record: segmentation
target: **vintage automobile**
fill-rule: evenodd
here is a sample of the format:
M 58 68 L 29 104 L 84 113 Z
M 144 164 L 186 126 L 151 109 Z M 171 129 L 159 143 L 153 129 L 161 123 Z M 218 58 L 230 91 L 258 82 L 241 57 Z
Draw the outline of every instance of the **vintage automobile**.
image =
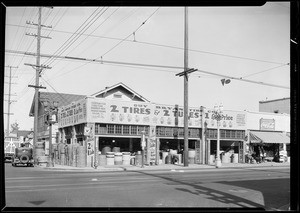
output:
M 28 147 L 17 147 L 19 148 L 15 148 L 15 152 L 12 158 L 12 166 L 23 165 L 29 166 L 33 166 L 34 162 L 33 157 L 33 149 Z

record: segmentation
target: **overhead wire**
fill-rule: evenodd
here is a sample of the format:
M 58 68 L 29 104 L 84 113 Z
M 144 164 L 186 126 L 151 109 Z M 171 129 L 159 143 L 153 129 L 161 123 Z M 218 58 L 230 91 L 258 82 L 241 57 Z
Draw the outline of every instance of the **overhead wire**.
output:
M 178 66 L 171 66 L 161 65 L 147 64 L 135 63 L 123 62 L 103 60 L 93 59 L 82 58 L 65 56 L 56 56 L 58 57 L 73 60 L 79 60 L 83 62 L 85 61 L 89 61 L 88 62 L 72 70 L 62 74 L 60 76 L 70 72 L 75 70 L 81 67 L 86 65 L 87 63 L 91 63 L 93 62 L 103 64 L 112 64 L 131 65 L 143 67 L 147 67 L 166 68 L 183 70 L 185 68 Z M 196 71 L 201 72 L 203 73 L 231 79 L 253 83 L 269 86 L 277 87 L 279 88 L 290 89 L 289 87 L 278 85 L 266 83 L 265 82 L 253 81 L 241 78 L 242 77 L 234 77 L 220 74 L 203 70 L 198 70 Z M 35 56 L 35 53 L 25 53 L 29 55 Z M 48 56 L 43 54 L 41 57 L 53 57 L 53 54 L 52 56 Z M 60 77 L 59 76 L 55 76 L 58 77 Z
M 53 53 L 53 55 L 57 54 L 59 55 L 64 53 L 81 35 L 82 37 L 82 33 L 86 31 L 98 18 L 104 7 L 95 15 L 94 14 L 101 8 L 97 7 L 93 12 L 81 25 L 72 35 L 72 36 L 67 39 L 56 52 Z M 45 64 L 49 65 L 53 63 L 54 59 L 52 57 L 51 59 L 45 62 Z M 79 32 L 79 34 L 75 34 L 77 33 L 78 30 Z M 89 22 L 87 25 L 86 22 Z M 92 18 L 91 19 L 91 20 L 88 19 Z
M 80 42 L 77 46 L 72 49 L 69 53 L 75 49 L 84 41 L 95 31 L 107 21 L 119 8 L 118 8 L 115 10 L 102 22 L 89 34 L 85 37 L 85 39 Z M 69 65 L 67 64 L 59 70 L 58 73 L 66 67 Z M 84 50 L 79 53 L 80 55 L 83 51 L 84 53 Z M 91 44 L 94 45 L 95 45 L 95 43 Z
M 95 58 L 97 59 L 102 58 L 103 60 L 103 57 L 114 49 L 118 46 L 128 38 L 134 34 L 149 20 L 160 8 L 159 6 L 147 19 L 143 22 L 142 23 L 133 33 L 131 33 L 115 45 L 110 49 L 103 54 L 102 53 L 101 57 Z
M 104 23 L 105 23 L 106 20 L 120 8 L 117 8 L 111 15 L 96 27 L 90 34 L 86 35 L 86 37 L 82 40 L 71 50 L 66 54 L 68 54 L 74 50 L 81 44 L 95 31 Z M 102 16 L 108 9 L 107 7 L 97 18 L 90 26 Z M 55 64 L 53 64 L 53 67 L 58 63 L 57 61 Z M 54 62 L 55 59 L 53 59 L 53 63 Z
M 226 57 L 239 59 L 246 60 L 255 61 L 259 62 L 275 64 L 285 65 L 288 63 L 270 61 L 246 57 L 240 56 L 231 55 L 207 51 L 198 50 L 192 49 L 187 50 L 190 52 L 195 52 L 209 54 L 213 55 Z M 131 42 L 149 45 L 161 47 L 171 48 L 174 49 L 182 50 L 185 48 L 179 47 L 168 45 L 160 44 L 156 43 L 139 41 L 138 40 L 134 41 L 130 39 L 128 41 L 126 38 L 125 42 Z M 107 39 L 122 41 L 124 39 L 111 37 L 95 35 L 90 35 L 90 37 L 93 37 Z M 52 31 L 69 34 L 73 34 L 74 33 L 66 31 L 58 30 L 54 30 Z M 17 26 L 19 25 L 10 24 L 6 24 L 9 26 Z M 81 34 L 84 35 L 88 35 L 86 34 Z
M 258 72 L 243 76 L 244 77 L 239 77 L 242 79 L 255 75 L 260 74 L 264 72 L 265 72 L 279 68 L 290 64 L 288 63 L 283 65 L 282 65 L 271 68 L 264 70 Z

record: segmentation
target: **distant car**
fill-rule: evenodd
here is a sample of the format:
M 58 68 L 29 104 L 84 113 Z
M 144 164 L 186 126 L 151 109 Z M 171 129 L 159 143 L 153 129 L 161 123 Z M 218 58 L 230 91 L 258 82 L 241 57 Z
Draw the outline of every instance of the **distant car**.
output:
M 34 161 L 33 158 L 33 149 L 28 147 L 17 147 L 19 148 L 15 148 L 15 152 L 12 158 L 12 166 L 23 165 L 29 166 L 33 166 Z

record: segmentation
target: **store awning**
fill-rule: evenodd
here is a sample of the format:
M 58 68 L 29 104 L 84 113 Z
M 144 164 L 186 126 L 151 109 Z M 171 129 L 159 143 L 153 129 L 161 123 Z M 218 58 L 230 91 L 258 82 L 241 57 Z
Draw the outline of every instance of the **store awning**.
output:
M 267 132 L 251 131 L 250 134 L 250 142 L 253 143 L 285 143 L 290 143 L 290 137 L 288 137 L 285 133 L 275 132 Z

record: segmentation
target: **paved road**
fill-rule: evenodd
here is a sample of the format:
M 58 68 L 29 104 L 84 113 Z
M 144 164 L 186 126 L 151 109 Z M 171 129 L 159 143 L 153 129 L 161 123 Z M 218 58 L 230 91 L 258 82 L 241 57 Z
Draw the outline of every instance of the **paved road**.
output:
M 197 207 L 204 208 L 209 207 L 232 208 L 249 208 L 262 207 L 267 210 L 282 209 L 287 209 L 290 198 L 290 171 L 288 167 L 237 168 L 219 169 L 180 170 L 158 171 L 133 171 L 99 172 L 61 171 L 46 170 L 39 168 L 20 167 L 14 168 L 10 164 L 6 164 L 5 178 L 6 188 L 6 202 L 8 207 L 121 207 Z

